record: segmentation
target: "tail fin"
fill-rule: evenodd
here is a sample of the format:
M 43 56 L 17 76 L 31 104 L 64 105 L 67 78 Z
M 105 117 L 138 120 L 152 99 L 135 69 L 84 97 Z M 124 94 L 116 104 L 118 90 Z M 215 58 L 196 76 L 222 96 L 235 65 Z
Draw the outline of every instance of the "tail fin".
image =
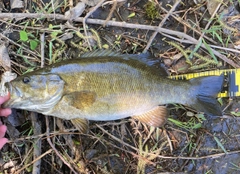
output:
M 190 82 L 196 89 L 196 102 L 192 106 L 199 111 L 204 112 L 208 115 L 213 116 L 218 116 L 222 115 L 222 110 L 219 103 L 216 98 L 217 98 L 218 93 L 221 92 L 223 86 L 224 80 L 224 76 L 223 74 L 219 76 L 213 76 L 203 77 L 192 79 L 191 78 Z

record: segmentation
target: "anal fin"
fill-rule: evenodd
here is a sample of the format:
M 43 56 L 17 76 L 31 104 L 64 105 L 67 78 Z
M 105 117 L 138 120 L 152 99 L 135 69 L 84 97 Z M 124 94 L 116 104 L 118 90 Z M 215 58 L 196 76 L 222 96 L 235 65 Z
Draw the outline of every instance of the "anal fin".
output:
M 77 119 L 72 119 L 71 121 L 74 126 L 81 132 L 83 133 L 87 133 L 88 132 L 89 124 L 87 119 L 83 119 L 75 118 Z
M 145 123 L 151 126 L 158 127 L 163 126 L 167 120 L 168 112 L 166 107 L 164 106 L 158 106 L 149 111 L 145 113 L 140 115 L 135 115 L 131 117 L 135 119 L 136 119 L 143 123 Z

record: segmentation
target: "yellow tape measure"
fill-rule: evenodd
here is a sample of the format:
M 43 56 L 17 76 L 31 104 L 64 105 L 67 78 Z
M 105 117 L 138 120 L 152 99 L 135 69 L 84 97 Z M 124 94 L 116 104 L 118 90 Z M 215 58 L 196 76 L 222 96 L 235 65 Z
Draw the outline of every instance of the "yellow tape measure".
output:
M 186 74 L 179 75 L 169 76 L 169 78 L 177 80 L 188 80 L 188 79 L 200 77 L 205 76 L 219 75 L 223 74 L 227 77 L 228 81 L 228 85 L 226 88 L 225 86 L 222 92 L 218 94 L 218 97 L 233 97 L 240 96 L 240 69 L 227 69 L 225 70 L 216 70 L 203 72 Z

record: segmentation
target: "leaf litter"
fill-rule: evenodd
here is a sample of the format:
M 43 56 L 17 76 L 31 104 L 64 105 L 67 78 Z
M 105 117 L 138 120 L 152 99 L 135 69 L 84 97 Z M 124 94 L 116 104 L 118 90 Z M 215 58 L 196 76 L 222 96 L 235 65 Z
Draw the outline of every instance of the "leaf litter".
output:
M 11 73 L 22 74 L 40 67 L 41 61 L 40 44 L 31 48 L 30 39 L 40 43 L 40 34 L 45 34 L 44 40 L 44 63 L 48 64 L 66 59 L 75 58 L 88 51 L 102 46 L 126 53 L 141 53 L 149 42 L 149 51 L 158 58 L 163 60 L 170 74 L 178 74 L 224 68 L 229 68 L 233 65 L 240 65 L 237 51 L 238 32 L 231 32 L 234 27 L 234 22 L 238 13 L 236 9 L 233 13 L 226 13 L 223 21 L 219 10 L 214 17 L 217 6 L 210 13 L 208 5 L 204 2 L 188 2 L 183 1 L 179 4 L 169 13 L 174 3 L 170 1 L 153 1 L 156 5 L 160 15 L 156 14 L 156 18 L 152 19 L 152 15 L 147 15 L 146 5 L 148 1 L 116 1 L 105 2 L 97 8 L 93 8 L 102 1 L 83 1 L 88 6 L 78 5 L 77 1 L 64 1 L 56 3 L 52 1 L 32 2 L 32 5 L 17 8 L 12 12 L 10 3 L 3 3 L 2 12 L 9 14 L 19 12 L 27 17 L 10 21 L 0 16 L 1 22 L 0 26 L 1 36 L 9 42 L 8 49 L 2 48 L 0 63 L 3 68 L 2 72 L 10 71 L 7 78 L 2 82 L 3 86 L 6 80 L 11 80 Z M 13 114 L 3 121 L 8 125 L 7 137 L 11 140 L 1 151 L 1 171 L 11 173 L 25 173 L 29 172 L 54 173 L 147 173 L 167 172 L 220 173 L 236 173 L 239 169 L 237 165 L 239 161 L 239 119 L 231 115 L 231 110 L 235 115 L 239 115 L 239 100 L 235 99 L 224 116 L 211 118 L 178 105 L 169 106 L 171 110 L 170 115 L 173 122 L 169 121 L 163 128 L 153 128 L 132 119 L 124 119 L 119 121 L 99 122 L 91 122 L 89 134 L 82 134 L 75 130 L 70 122 L 50 117 L 46 121 L 44 116 L 21 110 L 13 110 Z M 141 24 L 148 26 L 159 26 L 165 15 L 169 15 L 161 27 L 180 32 L 183 37 L 174 35 L 156 34 L 151 41 L 152 32 L 139 28 L 123 28 L 124 23 Z M 27 18 L 33 13 L 63 15 L 68 12 L 73 15 L 66 16 L 69 20 L 50 18 Z M 232 9 L 238 2 L 224 2 L 221 7 L 227 6 Z M 85 25 L 75 21 L 79 17 L 86 17 L 87 13 L 89 17 L 85 19 Z M 104 27 L 97 25 L 98 19 L 107 20 Z M 116 21 L 122 22 L 120 26 L 111 26 L 107 24 Z M 211 60 L 216 60 L 223 64 L 204 64 Z M 89 18 L 96 19 L 96 25 L 87 23 Z M 182 48 L 166 43 L 163 39 L 174 42 Z M 226 36 L 226 27 L 235 38 Z M 197 40 L 203 32 L 204 44 Z M 195 38 L 198 42 L 186 39 L 186 35 Z M 220 59 L 216 51 L 228 58 Z M 216 25 L 221 27 L 217 30 L 213 30 Z M 209 21 L 211 28 L 205 28 Z M 19 39 L 21 32 L 25 39 Z M 223 99 L 223 103 L 227 103 L 229 99 Z M 226 48 L 232 48 L 233 52 L 226 50 Z M 216 39 L 212 36 L 218 36 L 219 43 Z M 193 54 L 185 50 L 193 50 Z M 235 64 L 228 64 L 231 60 Z M 19 33 L 17 38 L 14 32 Z M 203 60 L 201 56 L 205 56 Z

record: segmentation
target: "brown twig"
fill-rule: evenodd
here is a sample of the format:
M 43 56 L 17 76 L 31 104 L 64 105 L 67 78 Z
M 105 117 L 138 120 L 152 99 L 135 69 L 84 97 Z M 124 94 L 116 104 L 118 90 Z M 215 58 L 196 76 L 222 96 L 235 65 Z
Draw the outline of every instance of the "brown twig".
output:
M 171 15 L 176 21 L 177 21 L 191 30 L 192 30 L 196 33 L 200 35 L 202 34 L 201 31 L 199 31 L 195 28 L 190 25 L 190 24 L 186 22 L 180 17 L 176 15 L 175 16 L 173 12 Z M 217 44 L 217 42 L 210 38 L 205 35 L 203 37 L 209 41 L 215 44 Z M 161 6 L 159 6 L 161 10 L 167 13 L 168 11 L 164 8 Z
M 168 156 L 158 155 L 156 156 L 163 159 L 180 159 L 195 160 L 211 158 L 218 158 L 222 156 L 226 156 L 226 154 L 227 153 L 217 153 L 219 154 L 214 154 L 198 157 L 191 157 L 175 156 Z M 132 146 L 127 143 L 124 142 L 120 139 L 112 135 L 107 131 L 100 126 L 98 125 L 96 125 L 98 128 L 102 130 L 102 131 L 113 139 L 119 142 L 125 146 L 126 146 L 136 151 L 136 152 L 140 152 L 138 151 L 140 150 Z M 240 150 L 235 150 L 237 151 L 228 151 L 228 154 L 227 155 L 236 154 L 236 153 L 240 153 Z M 155 153 L 146 152 L 142 152 L 143 154 L 145 153 L 153 155 L 157 155 Z M 123 150 L 122 147 L 121 150 Z M 117 149 L 117 146 L 116 147 Z
M 37 135 L 42 133 L 41 131 L 41 127 L 40 123 L 37 119 L 37 114 L 35 112 L 31 112 L 30 117 L 31 115 L 31 119 L 33 130 L 34 135 Z M 41 154 L 41 138 L 36 138 L 38 139 L 35 139 L 33 147 L 34 147 L 33 154 L 33 158 L 34 160 L 38 158 Z M 40 174 L 41 164 L 41 159 L 37 160 L 33 165 L 33 173 Z
M 22 171 L 26 168 L 33 164 L 34 163 L 42 158 L 48 154 L 52 152 L 52 149 L 50 149 L 44 153 L 30 163 L 21 168 L 17 171 L 16 170 L 15 174 L 20 174 L 21 172 Z
M 206 32 L 206 31 L 209 27 L 212 21 L 212 20 L 215 16 L 217 12 L 221 5 L 221 3 L 220 1 L 217 7 L 212 15 L 210 19 L 206 25 L 205 28 L 205 32 L 204 30 L 198 39 L 198 42 L 195 44 L 198 45 L 199 43 L 200 42 L 201 42 Z M 216 55 L 218 54 L 213 53 Z
M 222 3 L 220 1 L 219 3 L 213 14 L 212 13 L 211 17 L 205 27 L 205 30 L 207 30 L 212 22 L 214 20 L 212 20 L 215 16 L 220 7 Z M 204 31 L 201 35 L 199 39 L 198 38 L 199 43 L 201 39 L 202 39 L 206 32 Z
M 8 143 L 13 143 L 19 141 L 30 140 L 34 139 L 39 138 L 45 139 L 46 133 L 45 133 L 43 134 L 42 134 L 30 136 L 19 138 L 14 138 L 14 140 L 9 140 Z M 71 135 L 75 134 L 78 135 L 82 133 L 74 132 L 75 131 L 78 129 L 65 129 L 66 132 L 59 131 L 51 132 L 49 133 L 50 137 L 60 135 L 66 135 L 71 134 Z
M 48 116 L 45 117 L 46 121 L 46 130 L 47 140 L 49 144 L 52 148 L 53 150 L 56 154 L 62 161 L 65 165 L 69 167 L 69 168 L 74 174 L 78 174 L 77 173 L 71 166 L 62 156 L 54 146 L 52 143 L 50 139 L 49 126 L 49 121 Z
M 198 135 L 197 140 L 195 144 L 197 145 L 193 148 L 192 147 L 190 154 L 189 155 L 191 158 L 196 151 L 197 146 L 198 146 L 202 139 L 202 135 L 200 136 L 199 137 Z M 180 169 L 181 172 L 187 164 L 189 160 L 188 158 L 186 161 L 185 160 Z
M 113 0 L 113 4 L 111 9 L 109 13 L 107 18 L 106 19 L 104 25 L 103 23 L 103 27 L 105 27 L 107 22 L 108 21 L 109 21 L 112 16 L 113 13 L 117 6 L 117 1 L 115 0 Z
M 41 68 L 44 67 L 44 63 L 45 55 L 44 57 L 45 43 L 45 33 L 44 33 L 40 35 L 40 39 L 41 45 L 40 44 L 41 48 Z
M 162 27 L 168 18 L 176 8 L 181 1 L 182 0 L 177 0 L 174 5 L 173 5 L 171 9 L 160 23 L 158 27 L 160 27 L 158 28 Z M 150 47 L 154 39 L 158 33 L 157 29 L 152 35 L 149 40 L 143 52 L 144 53 L 148 52 L 147 51 Z
M 92 50 L 91 45 L 87 36 L 88 36 L 86 28 L 86 19 L 94 12 L 103 4 L 105 0 L 100 0 L 102 1 L 99 1 L 97 5 L 90 11 L 89 11 L 83 19 L 82 23 L 83 23 L 84 32 L 86 37 L 87 42 L 89 46 L 90 50 Z
M 147 30 L 159 31 L 158 32 L 177 36 L 177 37 L 185 39 L 189 41 L 193 44 L 198 44 L 198 40 L 182 32 L 172 30 L 156 26 L 152 26 L 139 24 L 133 24 L 124 22 L 120 22 L 112 21 L 111 20 L 107 22 L 107 26 L 115 26 L 129 28 L 135 29 L 137 28 Z M 0 13 L 0 18 L 11 18 L 9 19 L 16 18 L 53 18 L 61 20 L 70 20 L 63 15 L 58 14 L 54 15 L 52 14 L 48 14 L 36 13 L 38 14 L 30 13 L 27 14 L 23 13 Z M 211 49 L 212 52 L 218 57 L 229 64 L 230 65 L 236 68 L 239 68 L 240 66 L 231 60 L 229 59 L 224 55 L 215 50 Z M 86 23 L 103 25 L 105 22 L 105 20 L 95 19 L 86 19 Z M 83 22 L 83 19 L 85 18 L 80 17 L 78 18 L 77 18 L 73 21 L 79 22 Z M 201 46 L 201 47 L 205 49 L 207 49 L 203 43 Z

